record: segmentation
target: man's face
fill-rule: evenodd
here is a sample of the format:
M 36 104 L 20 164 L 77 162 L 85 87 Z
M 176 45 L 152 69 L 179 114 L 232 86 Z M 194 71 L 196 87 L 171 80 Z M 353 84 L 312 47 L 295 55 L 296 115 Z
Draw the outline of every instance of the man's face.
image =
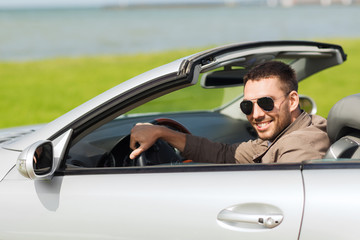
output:
M 289 99 L 288 95 L 280 88 L 280 80 L 276 77 L 269 77 L 271 78 L 262 79 L 258 81 L 249 80 L 246 84 L 244 91 L 244 100 L 251 100 L 253 103 L 253 110 L 251 114 L 246 116 L 248 120 L 257 132 L 259 137 L 264 140 L 271 140 L 275 139 L 278 134 L 292 122 Z M 266 111 L 259 107 L 256 100 L 263 97 L 271 97 L 274 101 L 274 108 L 270 111 Z

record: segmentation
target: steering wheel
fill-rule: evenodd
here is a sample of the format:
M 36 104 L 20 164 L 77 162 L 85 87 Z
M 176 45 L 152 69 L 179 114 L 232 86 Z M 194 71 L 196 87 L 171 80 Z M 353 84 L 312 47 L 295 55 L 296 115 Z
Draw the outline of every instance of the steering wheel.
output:
M 140 155 L 140 156 L 133 160 L 128 157 L 131 152 L 130 145 L 130 133 L 119 140 L 109 152 L 101 159 L 97 165 L 99 167 L 117 167 L 140 166 L 146 166 L 162 164 L 174 164 L 181 163 L 182 159 L 179 153 L 176 149 L 166 142 L 160 139 L 156 141 L 154 145 Z M 152 124 L 165 126 L 176 131 L 182 132 L 187 134 L 191 134 L 189 130 L 184 126 L 180 123 L 172 119 L 166 118 L 159 118 L 151 121 Z
M 169 163 L 172 164 L 182 163 L 182 159 L 178 151 L 168 143 L 163 140 L 159 139 L 155 143 L 154 145 L 144 152 L 138 157 L 133 161 L 136 166 L 145 166 L 163 164 Z M 185 126 L 178 122 L 172 119 L 166 118 L 159 118 L 149 122 L 155 125 L 165 126 L 173 130 L 181 132 L 188 134 L 192 134 Z
M 191 132 L 184 126 L 180 123 L 175 120 L 167 118 L 159 118 L 149 122 L 155 125 L 162 125 L 174 130 L 188 134 L 191 134 Z

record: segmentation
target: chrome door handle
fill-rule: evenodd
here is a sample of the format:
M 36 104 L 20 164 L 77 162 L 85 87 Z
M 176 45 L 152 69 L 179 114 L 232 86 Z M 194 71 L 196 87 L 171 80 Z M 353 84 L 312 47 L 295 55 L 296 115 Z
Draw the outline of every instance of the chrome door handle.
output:
M 283 216 L 279 214 L 267 214 L 263 215 L 255 214 L 248 214 L 232 212 L 232 211 L 224 209 L 218 214 L 217 218 L 219 221 L 228 222 L 236 222 L 251 223 L 261 225 L 267 228 L 273 228 L 277 226 L 282 222 L 283 218 Z

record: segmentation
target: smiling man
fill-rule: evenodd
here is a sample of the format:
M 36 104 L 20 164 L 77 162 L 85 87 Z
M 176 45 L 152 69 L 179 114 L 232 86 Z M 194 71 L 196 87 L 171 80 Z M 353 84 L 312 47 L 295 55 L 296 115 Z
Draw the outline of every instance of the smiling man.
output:
M 322 158 L 331 144 L 326 132 L 326 119 L 315 115 L 310 115 L 300 109 L 298 92 L 298 85 L 294 71 L 287 64 L 276 61 L 272 61 L 256 66 L 244 77 L 244 99 L 239 106 L 257 133 L 259 138 L 238 144 L 229 145 L 210 141 L 205 138 L 190 135 L 174 131 L 162 126 L 147 124 L 137 124 L 131 131 L 130 147 L 134 150 L 129 157 L 133 159 L 154 144 L 157 139 L 163 139 L 179 150 L 185 158 L 198 162 L 229 163 L 272 163 L 299 162 L 306 160 Z

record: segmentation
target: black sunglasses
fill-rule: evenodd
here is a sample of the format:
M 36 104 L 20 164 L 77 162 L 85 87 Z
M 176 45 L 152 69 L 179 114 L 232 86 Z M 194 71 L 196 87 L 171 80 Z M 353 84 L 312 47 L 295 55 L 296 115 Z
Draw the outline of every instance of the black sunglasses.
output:
M 274 108 L 274 100 L 270 97 L 263 97 L 256 100 L 256 101 L 259 107 L 268 112 L 273 110 Z M 252 113 L 253 109 L 253 101 L 249 100 L 245 100 L 240 103 L 240 107 L 242 111 L 245 115 L 249 115 Z

